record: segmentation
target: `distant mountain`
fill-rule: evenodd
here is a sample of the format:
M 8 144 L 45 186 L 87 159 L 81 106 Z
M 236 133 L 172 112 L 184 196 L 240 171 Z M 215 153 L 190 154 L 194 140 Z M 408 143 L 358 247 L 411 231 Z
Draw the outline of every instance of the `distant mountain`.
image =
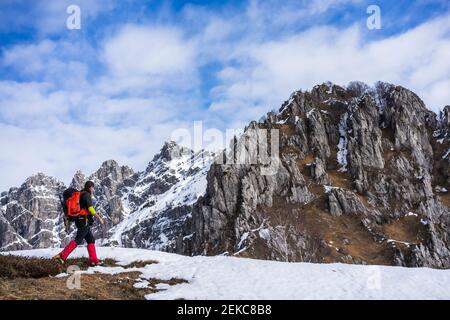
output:
M 207 151 L 196 152 L 180 146 L 173 142 L 167 142 L 149 164 L 145 171 L 136 173 L 128 166 L 121 166 L 114 160 L 105 161 L 97 171 L 88 177 L 78 170 L 69 186 L 82 190 L 85 180 L 92 180 L 96 183 L 95 202 L 96 209 L 106 217 L 106 226 L 95 225 L 94 230 L 97 238 L 105 245 L 136 246 L 169 251 L 173 251 L 184 221 L 190 213 L 190 207 L 206 189 L 206 174 L 214 155 Z M 1 194 L 0 203 L 0 251 L 57 246 L 67 243 L 73 234 L 69 236 L 65 233 L 58 194 L 67 188 L 63 183 L 40 173 L 31 177 L 19 188 L 13 188 Z
M 203 254 L 209 255 L 226 254 L 264 259 L 288 261 L 338 262 L 450 268 L 450 140 L 450 106 L 445 107 L 439 116 L 428 110 L 418 96 L 405 88 L 380 82 L 372 88 L 358 81 L 343 87 L 328 83 L 316 86 L 310 91 L 295 91 L 277 112 L 270 112 L 260 120 L 251 122 L 240 137 L 236 137 L 228 150 L 216 155 L 203 151 L 195 152 L 171 142 L 165 144 L 143 172 L 136 172 L 111 160 L 103 163 L 100 169 L 89 177 L 77 171 L 71 184 L 79 189 L 87 178 L 96 181 L 96 207 L 108 218 L 106 227 L 95 226 L 95 233 L 103 245 L 147 248 L 192 255 Z M 69 237 L 63 231 L 58 195 L 66 186 L 55 179 L 39 174 L 29 178 L 20 188 L 12 188 L 0 196 L 0 251 L 58 246 L 67 242 Z M 268 156 L 270 148 L 253 150 L 247 143 L 257 128 L 269 133 L 267 141 L 279 134 L 279 161 L 274 172 L 267 174 L 268 164 L 246 160 L 238 164 L 230 161 L 230 150 L 235 150 L 234 160 L 246 153 L 258 153 Z

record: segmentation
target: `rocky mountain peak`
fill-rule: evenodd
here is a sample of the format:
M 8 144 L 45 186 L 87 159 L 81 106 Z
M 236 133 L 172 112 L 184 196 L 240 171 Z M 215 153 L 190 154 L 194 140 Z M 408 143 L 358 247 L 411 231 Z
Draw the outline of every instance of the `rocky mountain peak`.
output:
M 70 184 L 70 187 L 80 190 L 84 188 L 84 183 L 86 182 L 86 178 L 83 172 L 79 170 L 75 173 L 75 174 Z
M 359 263 L 393 264 L 450 267 L 450 244 L 445 233 L 438 230 L 450 230 L 449 198 L 447 192 L 449 185 L 449 164 L 446 159 L 449 155 L 448 137 L 439 133 L 432 135 L 438 127 L 435 114 L 427 109 L 419 97 L 406 88 L 380 82 L 373 87 L 360 82 L 354 82 L 345 87 L 327 83 L 316 86 L 310 91 L 295 91 L 277 112 L 270 112 L 258 122 L 252 125 L 267 129 L 277 129 L 280 133 L 280 167 L 274 176 L 261 176 L 257 166 L 227 166 L 226 175 L 221 165 L 212 165 L 208 177 L 207 194 L 195 207 L 192 216 L 193 226 L 188 232 L 193 235 L 185 250 L 190 254 L 214 254 L 229 252 L 250 257 L 291 261 L 335 261 Z M 237 145 L 246 143 L 242 138 Z
M 109 177 L 113 180 L 117 181 L 121 181 L 133 175 L 134 171 L 130 168 L 126 166 L 121 166 L 114 160 L 109 160 L 103 162 L 99 169 L 91 176 L 94 179 L 103 180 Z
M 194 151 L 190 149 L 182 146 L 173 141 L 168 141 L 170 142 L 165 142 L 162 148 L 159 153 L 161 158 L 165 161 L 170 161 L 174 159 L 178 158 L 182 156 L 192 155 Z
M 446 128 L 450 128 L 450 105 L 446 106 L 445 106 L 443 110 L 441 112 L 440 117 L 441 125 Z
M 42 186 L 55 185 L 61 183 L 60 181 L 41 172 L 39 172 L 27 178 L 22 186 L 22 187 L 27 186 Z

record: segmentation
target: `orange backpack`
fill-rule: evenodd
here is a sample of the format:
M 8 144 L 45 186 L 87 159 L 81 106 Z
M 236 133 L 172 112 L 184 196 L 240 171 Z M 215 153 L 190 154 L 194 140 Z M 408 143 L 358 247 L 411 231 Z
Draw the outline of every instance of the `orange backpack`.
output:
M 88 210 L 84 208 L 82 210 L 80 207 L 80 198 L 83 192 L 78 191 L 74 189 L 69 188 L 69 189 L 65 191 L 63 195 L 64 201 L 65 207 L 64 205 L 64 210 L 66 217 L 69 221 L 72 221 L 74 217 L 83 216 L 87 216 L 88 214 Z

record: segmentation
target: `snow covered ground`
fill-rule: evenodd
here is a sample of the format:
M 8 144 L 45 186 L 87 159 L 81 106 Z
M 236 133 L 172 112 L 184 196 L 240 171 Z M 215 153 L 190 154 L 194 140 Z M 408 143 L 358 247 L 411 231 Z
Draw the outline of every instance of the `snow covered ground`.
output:
M 155 278 L 166 280 L 173 278 L 180 278 L 190 281 L 174 286 L 162 286 L 163 291 L 147 295 L 147 299 L 271 299 L 450 299 L 450 270 L 440 270 L 425 268 L 413 268 L 335 264 L 289 263 L 220 256 L 212 257 L 189 257 L 144 249 L 110 248 L 102 247 L 97 249 L 101 258 L 112 258 L 125 265 L 138 260 L 157 260 L 159 264 L 151 264 L 135 270 L 142 272 L 142 281 L 137 287 L 145 286 L 147 278 Z M 60 249 L 38 249 L 32 250 L 7 252 L 3 254 L 51 258 Z M 104 267 L 93 267 L 86 272 L 118 273 L 125 270 L 120 267 L 110 268 Z M 77 248 L 72 257 L 86 256 L 86 248 Z

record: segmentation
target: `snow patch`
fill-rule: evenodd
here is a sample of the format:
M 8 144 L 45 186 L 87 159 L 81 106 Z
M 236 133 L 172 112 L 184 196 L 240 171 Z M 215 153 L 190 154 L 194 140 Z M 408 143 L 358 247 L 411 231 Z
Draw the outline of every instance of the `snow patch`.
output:
M 338 263 L 330 264 L 296 263 L 269 261 L 223 256 L 208 257 L 202 256 L 190 257 L 142 249 L 99 247 L 98 252 L 100 258 L 111 258 L 125 264 L 140 260 L 155 260 L 159 263 L 135 269 L 142 273 L 140 283 L 150 279 L 168 280 L 175 278 L 185 279 L 189 282 L 171 286 L 160 284 L 156 288 L 166 290 L 146 295 L 146 299 L 248 299 L 255 300 L 278 299 L 450 299 L 450 270 L 423 268 L 413 268 L 344 264 Z M 57 253 L 59 249 L 39 249 L 35 250 L 9 252 L 4 254 L 50 258 Z M 91 267 L 89 272 L 118 273 L 122 268 Z M 75 250 L 74 257 L 87 256 L 86 250 Z M 378 286 L 373 287 L 374 275 L 377 275 Z
M 144 280 L 139 282 L 138 282 L 133 285 L 134 288 L 141 289 L 148 288 L 149 284 L 150 283 L 146 280 Z
M 249 232 L 245 232 L 244 235 L 243 233 L 238 244 L 238 248 L 241 248 L 242 244 L 246 241 L 249 235 Z
M 408 216 L 416 216 L 417 218 L 418 214 L 411 212 L 409 212 L 405 215 Z
M 348 163 L 347 162 L 348 148 L 347 150 L 348 145 L 347 128 L 348 113 L 346 111 L 341 117 L 341 119 L 339 125 L 339 131 L 340 137 L 338 145 L 337 160 L 341 167 L 339 170 L 341 172 L 346 172 Z
M 437 186 L 436 185 L 435 191 L 438 193 L 447 193 L 448 191 L 445 187 Z
M 267 241 L 270 239 L 270 234 L 269 229 L 265 228 L 263 228 L 259 230 L 259 236 L 263 239 Z

